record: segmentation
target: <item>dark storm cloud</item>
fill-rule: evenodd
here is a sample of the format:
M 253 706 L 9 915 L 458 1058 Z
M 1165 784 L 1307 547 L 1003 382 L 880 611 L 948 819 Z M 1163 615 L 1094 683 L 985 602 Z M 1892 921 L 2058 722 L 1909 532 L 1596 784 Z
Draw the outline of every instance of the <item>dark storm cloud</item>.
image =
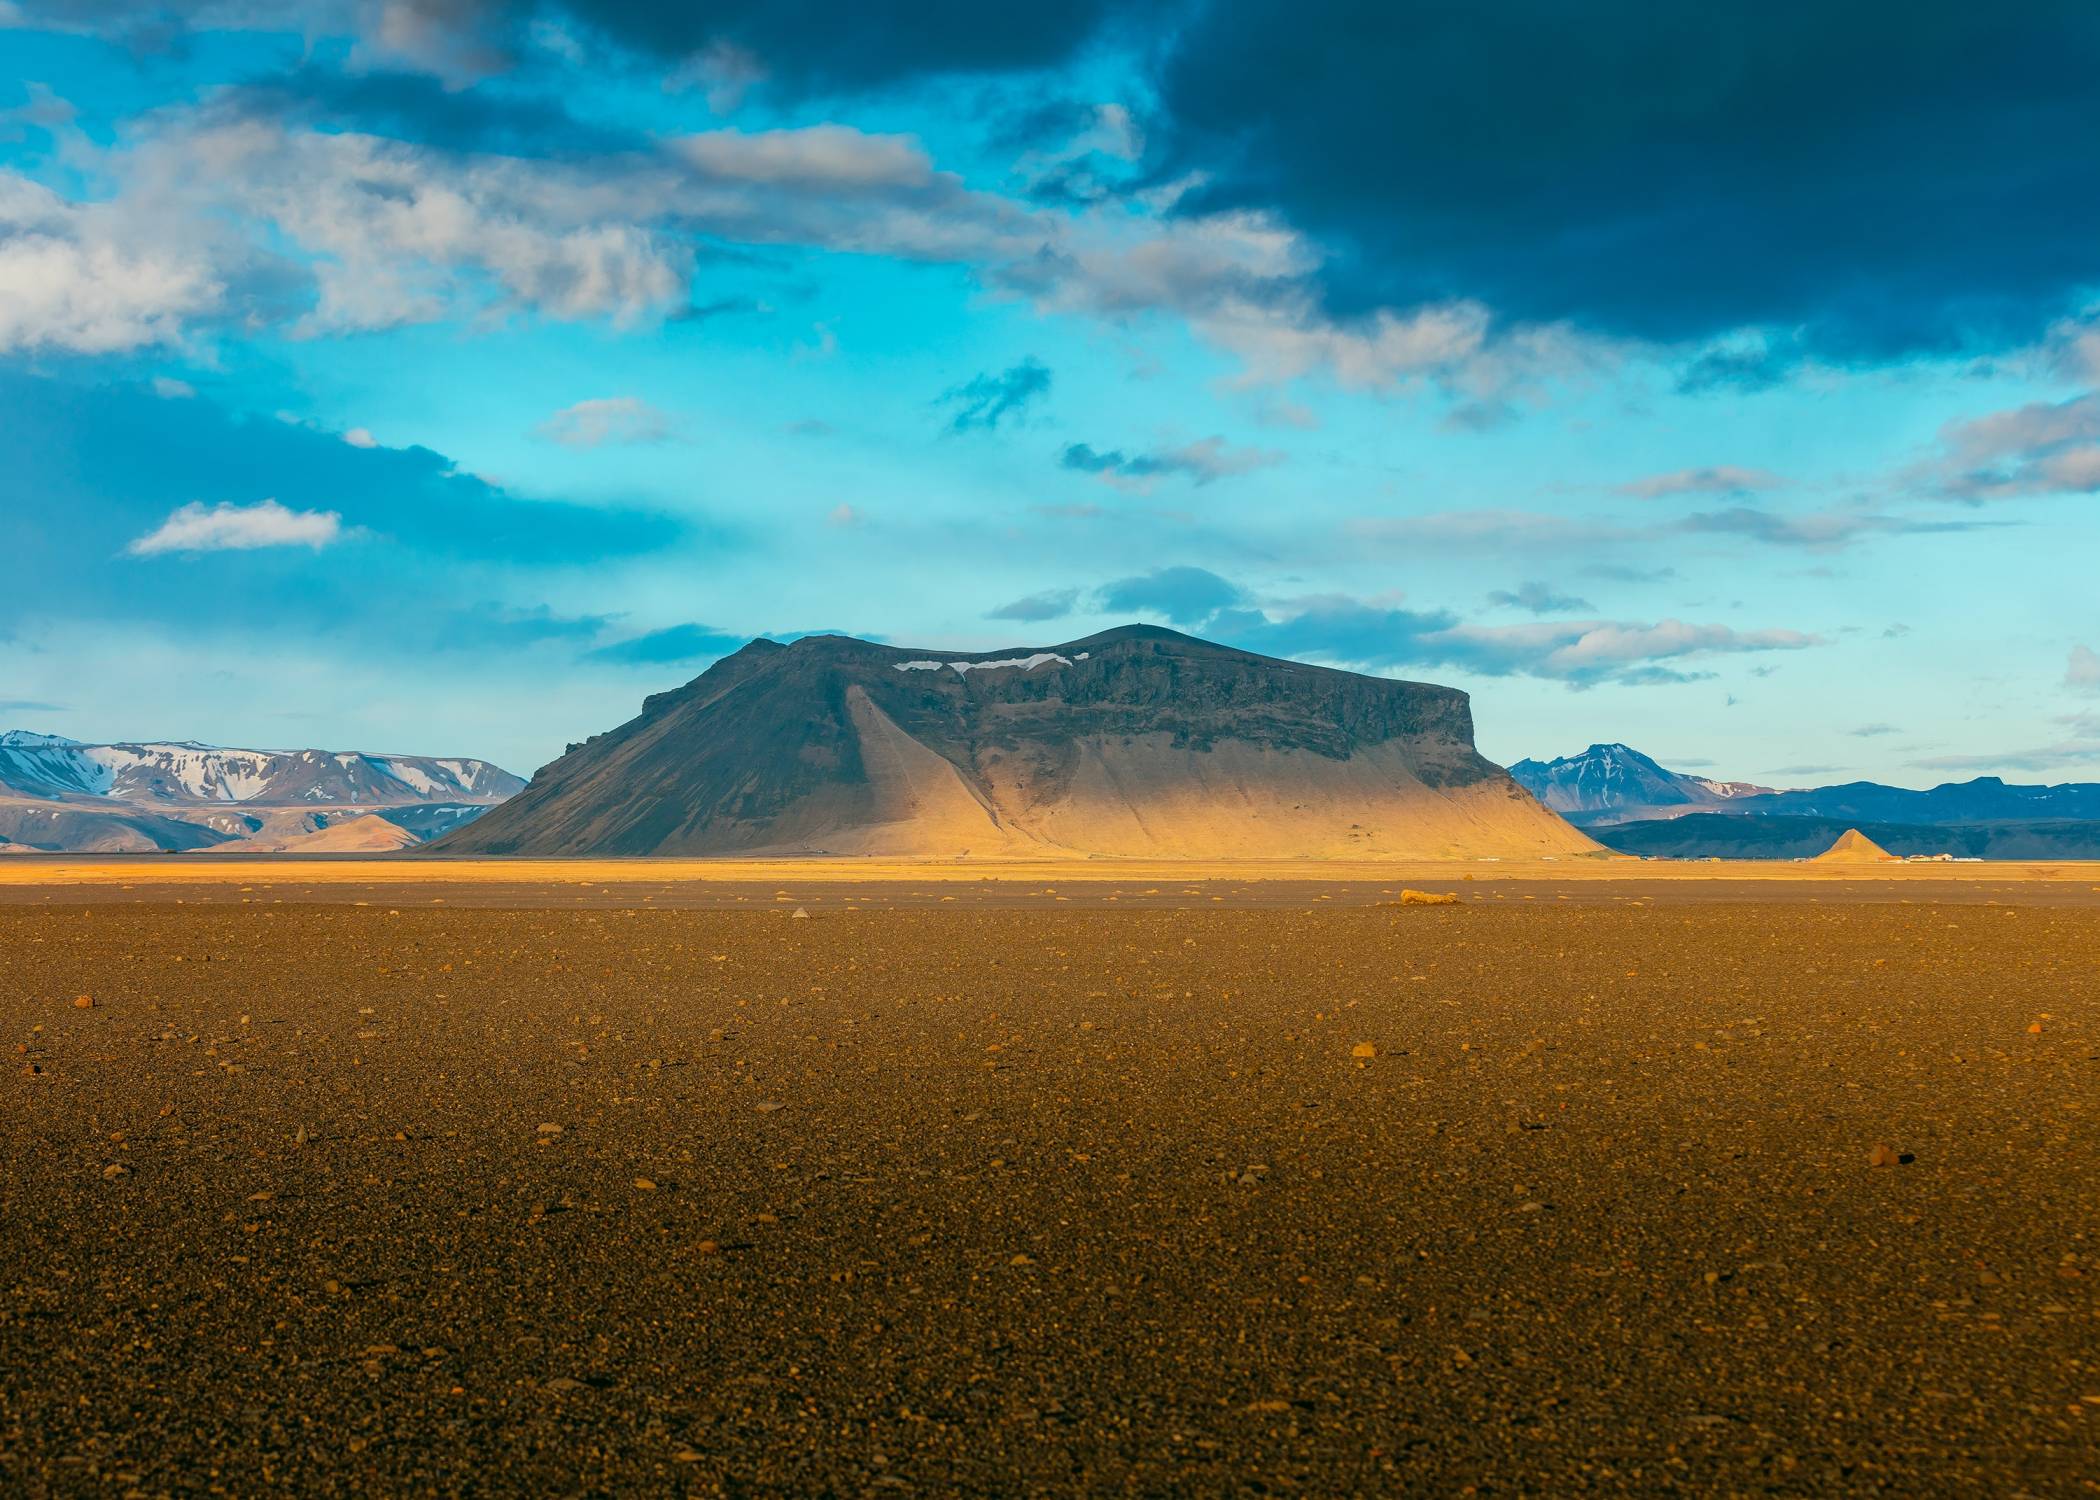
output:
M 613 153 L 649 149 L 649 137 L 638 133 L 609 128 L 578 119 L 556 98 L 494 82 L 470 89 L 452 88 L 428 73 L 401 71 L 341 72 L 310 63 L 280 78 L 234 87 L 215 98 L 209 107 L 222 114 L 254 115 L 370 132 L 458 150 L 532 156 L 574 152 Z
M 559 100 L 562 70 L 584 70 L 795 99 L 965 79 L 1001 97 L 980 128 L 997 150 L 1067 131 L 1086 116 L 1066 104 L 1078 63 L 1103 56 L 1128 67 L 1142 110 L 1142 181 L 1196 185 L 1175 211 L 1270 210 L 1322 248 L 1313 288 L 1335 317 L 1469 298 L 1503 324 L 1543 322 L 1686 345 L 1681 390 L 1743 392 L 1779 383 L 1806 359 L 1855 362 L 2026 343 L 2100 281 L 2100 10 L 2088 0 L 2025 0 L 2014 13 L 1962 0 L 1717 0 L 1702 6 L 1657 6 L 1650 0 L 1505 0 L 1470 7 L 1443 0 L 1090 0 L 998 7 L 970 0 L 721 0 L 702 6 L 651 0 L 309 0 L 284 8 L 285 29 L 355 36 L 360 66 L 341 77 L 308 67 L 274 96 L 281 107 L 475 149 L 618 151 L 621 138 L 568 116 Z M 150 0 L 12 0 L 22 22 L 134 38 L 257 18 L 247 7 L 190 9 Z M 1508 408 L 1492 398 L 1455 407 L 1454 424 L 1493 424 Z M 1067 192 L 1061 167 L 1040 164 L 1039 192 Z
M 1160 81 L 1161 104 L 1175 134 L 1162 174 L 1200 168 L 1213 175 L 1190 207 L 1270 206 L 1344 252 L 1327 290 L 1339 310 L 1456 296 L 1479 298 L 1499 314 L 1666 340 L 1695 340 L 1748 324 L 1801 325 L 1814 351 L 1850 359 L 2029 337 L 2100 269 L 2100 11 L 2085 0 L 2035 0 L 2011 13 L 1961 0 L 1723 0 L 1700 6 L 1656 6 L 1644 0 L 1508 0 L 1491 5 L 1355 0 L 1237 0 L 1205 6 L 1181 38 Z M 1763 352 L 1711 360 L 1689 376 L 1697 386 L 1759 383 L 1772 373 Z
M 1052 4 L 988 5 L 978 0 L 718 0 L 704 6 L 665 3 L 661 0 L 572 0 L 567 12 L 622 45 L 676 59 L 724 46 L 738 47 L 758 62 L 769 82 L 797 93 L 877 87 L 931 74 L 1012 72 L 1052 66 L 1067 59 L 1117 15 L 1149 16 L 1162 8 L 1145 0 L 1067 0 Z

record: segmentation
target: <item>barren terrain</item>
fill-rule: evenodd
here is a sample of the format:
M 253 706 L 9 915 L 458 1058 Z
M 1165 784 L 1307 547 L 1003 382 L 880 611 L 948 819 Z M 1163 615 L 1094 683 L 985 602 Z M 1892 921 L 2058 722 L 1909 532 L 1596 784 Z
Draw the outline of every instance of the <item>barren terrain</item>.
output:
M 70 863 L 23 857 L 0 865 L 0 1368 L 0 1490 L 19 1493 L 418 1492 L 828 1494 L 922 1493 L 2091 1494 L 2100 1465 L 2100 872 L 2091 867 L 1677 868 L 1604 861 L 1559 866 L 986 868 L 242 860 Z M 1397 906 L 1405 886 L 1459 895 L 1454 906 Z

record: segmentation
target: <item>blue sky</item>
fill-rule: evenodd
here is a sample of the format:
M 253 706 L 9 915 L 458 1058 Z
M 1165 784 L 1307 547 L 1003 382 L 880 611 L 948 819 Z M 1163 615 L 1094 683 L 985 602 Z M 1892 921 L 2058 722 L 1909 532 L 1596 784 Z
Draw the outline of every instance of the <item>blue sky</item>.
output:
M 0 723 L 76 735 L 477 754 L 526 772 L 754 634 L 836 630 L 958 649 L 1051 643 L 1141 618 L 1265 651 L 1469 689 L 1484 752 L 1505 761 L 1623 739 L 1675 766 L 1773 782 L 2100 779 L 2100 20 L 2087 5 L 2033 5 L 2016 25 L 1968 6 L 1727 3 L 1674 17 L 1647 5 L 1084 2 L 1043 11 L 887 0 L 667 7 L 628 0 L 304 0 L 288 5 L 0 1 L 0 401 L 8 461 L 0 470 Z

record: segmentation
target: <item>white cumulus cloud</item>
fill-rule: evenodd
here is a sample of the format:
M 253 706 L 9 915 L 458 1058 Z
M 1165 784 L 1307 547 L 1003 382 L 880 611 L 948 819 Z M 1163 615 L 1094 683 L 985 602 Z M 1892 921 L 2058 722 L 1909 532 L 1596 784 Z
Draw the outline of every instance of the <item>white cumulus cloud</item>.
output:
M 340 540 L 345 534 L 338 512 L 292 510 L 271 498 L 246 507 L 225 501 L 210 507 L 196 501 L 178 508 L 155 530 L 134 540 L 125 550 L 133 556 L 304 546 L 318 550 Z

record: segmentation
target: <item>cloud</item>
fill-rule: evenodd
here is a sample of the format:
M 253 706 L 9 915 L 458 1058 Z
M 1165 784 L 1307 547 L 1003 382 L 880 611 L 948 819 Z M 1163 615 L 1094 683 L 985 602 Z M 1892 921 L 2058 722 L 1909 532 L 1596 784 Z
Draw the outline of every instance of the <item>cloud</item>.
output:
M 1817 637 L 1793 630 L 1739 630 L 1719 624 L 1695 624 L 1673 619 L 1650 623 L 1593 620 L 1502 626 L 1467 625 L 1446 611 L 1417 611 L 1335 595 L 1272 602 L 1258 609 L 1226 610 L 1206 624 L 1225 640 L 1275 656 L 1308 656 L 1366 668 L 1448 668 L 1490 676 L 1519 675 L 1559 680 L 1578 687 L 1610 682 L 1626 685 L 1655 685 L 1696 680 L 1696 675 L 1666 664 L 1732 654 L 1808 649 L 1821 643 Z
M 1866 738 L 1881 737 L 1901 733 L 1900 727 L 1882 723 L 1875 723 L 1858 727 L 1846 732 L 1853 737 Z
M 791 99 L 811 94 L 872 89 L 931 76 L 988 73 L 1054 66 L 1072 56 L 1115 14 L 1133 9 L 1127 0 L 1073 0 L 1065 5 L 1030 7 L 927 6 L 903 0 L 785 6 L 754 0 L 728 0 L 706 6 L 668 6 L 652 0 L 572 0 L 570 12 L 593 32 L 637 53 L 673 61 L 728 50 L 763 63 L 763 86 Z M 480 24 L 484 36 L 530 12 L 526 4 L 489 5 Z
M 1932 535 L 1972 531 L 2015 523 L 1972 521 L 1928 521 L 1855 511 L 1837 511 L 1788 515 L 1751 507 L 1734 507 L 1724 511 L 1692 514 L 1678 524 L 1686 533 L 1737 536 L 1773 545 L 1823 551 L 1839 550 L 1872 536 Z
M 125 549 L 130 555 L 144 557 L 172 553 L 252 550 L 276 547 L 306 547 L 318 550 L 339 541 L 345 534 L 337 512 L 295 511 L 270 498 L 248 507 L 225 501 L 211 507 L 195 502 L 177 508 L 158 528 L 133 540 Z
M 454 610 L 445 621 L 443 634 L 450 639 L 495 648 L 519 648 L 552 641 L 581 642 L 596 639 L 612 627 L 620 617 L 612 614 L 562 615 L 546 605 L 521 606 L 485 601 Z
M 1063 618 L 1073 613 L 1079 594 L 1079 590 L 1067 588 L 1047 590 L 1023 597 L 988 612 L 987 618 L 1028 622 L 1039 622 Z
M 370 449 L 379 446 L 376 438 L 367 428 L 355 427 L 344 432 L 343 441 L 354 447 Z
M 1623 551 L 1647 547 L 1680 547 L 1684 536 L 1733 536 L 1773 546 L 1833 552 L 1876 537 L 1957 533 L 2018 523 L 1969 520 L 1924 520 L 1860 511 L 1839 511 L 1784 514 L 1748 505 L 1637 524 L 1501 508 L 1446 511 L 1413 516 L 1360 517 L 1344 522 L 1343 532 L 1353 543 L 1404 552 L 1481 553 L 1499 558 L 1521 551 L 1545 554 L 1555 563 L 1572 553 Z M 1620 582 L 1652 583 L 1676 576 L 1672 567 L 1603 562 L 1584 565 L 1582 575 Z
M 108 352 L 179 340 L 199 328 L 236 323 L 310 337 L 450 320 L 481 326 L 519 315 L 644 329 L 690 312 L 694 273 L 704 257 L 786 248 L 964 267 L 992 293 L 1117 327 L 1164 314 L 1241 361 L 1240 383 L 1270 383 L 1322 372 L 1349 386 L 1383 391 L 1430 383 L 1477 401 L 1597 365 L 1601 350 L 1563 329 L 1509 322 L 1463 299 L 1337 314 L 1319 301 L 1314 279 L 1328 252 L 1281 219 L 1253 209 L 1195 215 L 1162 198 L 1138 213 L 1123 205 L 1047 205 L 983 190 L 936 166 L 918 140 L 836 124 L 658 137 L 564 136 L 559 111 L 458 118 L 421 140 L 306 118 L 279 93 L 233 90 L 138 118 L 106 146 L 82 139 L 68 149 L 108 192 L 94 203 L 72 203 L 14 174 L 0 174 L 0 254 L 24 258 L 0 311 L 0 346 Z M 417 95 L 388 126 L 403 131 L 449 107 Z
M 1587 621 L 1550 625 L 1503 627 L 1458 627 L 1443 634 L 1435 644 L 1449 662 L 1491 675 L 1520 673 L 1575 681 L 1621 679 L 1644 670 L 1652 672 L 1657 661 L 1728 654 L 1803 650 L 1821 643 L 1814 635 L 1788 629 L 1738 630 L 1728 626 L 1667 619 L 1654 623 Z M 1674 680 L 1658 674 L 1653 680 Z
M 1187 566 L 1172 566 L 1109 583 L 1099 590 L 1099 611 L 1106 613 L 1139 613 L 1159 615 L 1178 625 L 1199 624 L 1243 599 L 1241 588 L 1208 570 Z
M 948 429 L 954 433 L 996 429 L 1003 418 L 1022 416 L 1030 405 L 1047 395 L 1052 383 L 1052 371 L 1031 356 L 997 374 L 982 373 L 944 393 L 937 403 L 955 408 Z
M 592 449 L 608 445 L 640 445 L 664 442 L 672 435 L 672 417 L 635 396 L 587 399 L 555 412 L 536 426 L 537 435 L 572 449 Z
M 1652 499 L 1684 495 L 1742 495 L 1786 486 L 1788 480 L 1767 470 L 1727 465 L 1680 470 L 1652 475 L 1620 486 L 1620 492 L 1641 498 Z
M 1941 432 L 1942 453 L 1921 470 L 1911 471 L 1950 497 L 1970 501 L 1995 500 L 2035 495 L 2100 492 L 2100 392 L 2090 392 L 2058 403 L 2035 403 L 1949 424 Z
M 1495 7 L 1360 6 L 1349 0 L 1243 0 L 1193 9 L 1158 73 L 1159 175 L 1198 174 L 1187 210 L 1266 209 L 1343 252 L 1323 273 L 1323 300 L 1332 308 L 1403 307 L 1443 298 L 1473 299 L 1520 323 L 1569 323 L 1607 335 L 1678 345 L 1745 328 L 1795 329 L 1805 350 L 1844 359 L 2026 343 L 2091 284 L 2100 213 L 2086 141 L 2100 136 L 2100 18 L 2076 0 L 2046 0 L 2024 16 L 2016 46 L 1992 16 L 1973 8 L 1867 0 L 1842 11 L 1739 0 L 1662 19 L 1642 0 L 1572 6 L 1536 0 Z
M 1680 395 L 1701 395 L 1722 391 L 1738 394 L 1749 394 L 1773 388 L 1788 379 L 1802 363 L 1803 353 L 1793 342 L 1754 335 L 1747 340 L 1733 337 L 1696 355 L 1679 372 L 1675 388 Z
M 1446 511 L 1410 516 L 1356 518 L 1343 524 L 1345 533 L 1353 542 L 1407 549 L 1438 549 L 1485 552 L 1500 555 L 1519 548 L 1563 555 L 1569 551 L 1653 540 L 1653 532 L 1614 523 L 1571 518 L 1545 513 L 1485 507 L 1477 509 Z
M 1251 447 L 1234 447 L 1215 436 L 1176 448 L 1131 454 L 1118 450 L 1097 450 L 1087 443 L 1071 443 L 1062 452 L 1058 463 L 1066 469 L 1093 475 L 1120 487 L 1146 489 L 1162 477 L 1181 476 L 1200 487 L 1222 478 L 1242 475 L 1284 462 L 1284 453 Z
M 349 143 L 377 131 L 523 156 L 588 151 L 596 179 L 659 175 L 682 148 L 609 140 L 547 99 L 579 72 L 705 88 L 720 109 L 763 95 L 771 110 L 958 79 L 1009 93 L 1070 93 L 1107 73 L 1143 103 L 1070 104 L 1061 112 L 1070 143 L 1018 174 L 1082 209 L 1055 225 L 1008 201 L 1027 243 L 965 257 L 992 285 L 1113 320 L 1117 308 L 1172 311 L 1267 380 L 1314 368 L 1374 389 L 1422 378 L 1490 388 L 1557 360 L 1640 344 L 1690 351 L 1686 388 L 1755 388 L 1806 358 L 1861 361 L 2031 342 L 2089 291 L 2100 210 L 2083 141 L 2100 134 L 2100 24 L 2078 0 L 2039 0 L 2014 38 L 1981 9 L 1866 0 L 1835 19 L 1812 7 L 1727 0 L 1705 25 L 1629 0 L 1580 7 L 1526 0 L 1501 8 L 1392 6 L 1367 14 L 1352 0 L 1255 0 L 1198 6 L 1119 0 L 1027 7 L 737 0 L 697 7 L 619 0 L 304 0 L 289 6 L 150 0 L 7 0 L 15 22 L 92 34 L 148 51 L 180 47 L 191 30 L 220 27 L 301 32 L 324 58 L 349 39 L 350 80 L 372 80 L 323 132 Z M 465 193 L 452 205 L 498 260 L 545 260 L 604 294 L 631 274 L 612 304 L 654 310 L 691 224 L 713 216 L 675 173 L 752 190 L 870 194 L 858 233 L 877 238 L 944 238 L 894 197 L 930 189 L 912 143 L 825 124 L 804 132 L 702 133 L 668 176 L 664 215 L 628 214 L 629 239 L 566 243 L 531 213 L 507 218 Z M 769 244 L 802 242 L 773 214 Z M 465 87 L 507 69 L 503 87 Z
M 2071 648 L 2068 657 L 2064 680 L 2065 687 L 2077 692 L 2100 693 L 2100 654 L 2088 646 L 2079 643 Z
M 65 712 L 68 705 L 28 699 L 0 699 L 0 712 Z
M 709 178 L 724 181 L 807 188 L 857 190 L 923 187 L 934 178 L 932 162 L 919 142 L 907 136 L 871 134 L 834 123 L 759 132 L 719 130 L 681 137 L 673 149 Z
M 716 658 L 733 653 L 747 643 L 748 638 L 735 635 L 699 623 L 685 623 L 654 630 L 586 652 L 586 659 L 624 666 L 645 666 L 673 664 Z
M 2088 739 L 2007 751 L 1936 756 L 1910 761 L 1910 765 L 1925 770 L 1986 772 L 2004 770 L 2044 771 L 2070 766 L 2100 766 L 2100 739 Z
M 1493 606 L 1522 609 L 1536 615 L 1570 612 L 1594 608 L 1586 599 L 1558 592 L 1545 582 L 1533 581 L 1524 583 L 1516 591 L 1496 591 L 1489 594 L 1488 601 Z
M 16 173 L 0 168 L 0 354 L 57 350 L 105 355 L 179 341 L 188 324 L 218 315 L 226 301 L 230 254 L 152 230 L 140 212 L 124 204 L 74 204 Z
M 1674 579 L 1678 574 L 1674 567 L 1641 568 L 1620 564 L 1597 563 L 1586 565 L 1580 570 L 1583 576 L 1624 583 L 1652 583 Z
M 518 494 L 462 470 L 447 456 L 424 448 L 355 447 L 323 428 L 230 412 L 209 395 L 177 401 L 162 400 L 145 384 L 101 384 L 82 366 L 65 379 L 0 365 L 0 410 L 40 441 L 18 445 L 0 472 L 0 552 L 9 558 L 10 587 L 0 595 L 0 637 L 20 625 L 89 620 L 109 629 L 158 628 L 182 637 L 219 630 L 248 643 L 334 639 L 416 651 L 473 651 L 514 642 L 517 635 L 471 609 L 484 600 L 526 608 L 544 600 L 547 574 L 566 574 L 577 586 L 617 589 L 622 565 L 704 541 L 710 554 L 733 558 L 751 543 L 742 533 L 696 516 L 675 516 L 629 504 L 592 504 Z M 187 543 L 279 542 L 262 550 L 187 550 L 185 566 L 111 566 L 135 544 L 169 556 Z M 351 567 L 339 556 L 355 535 L 363 555 Z M 242 497 L 217 510 L 196 496 Z M 329 523 L 336 527 L 334 546 L 314 547 Z M 248 499 L 274 496 L 274 511 Z
M 1540 622 L 1509 626 L 1472 626 L 1448 610 L 1406 608 L 1395 598 L 1368 600 L 1337 594 L 1262 599 L 1209 570 L 1181 565 L 1110 583 L 1099 589 L 1095 605 L 1100 612 L 1153 614 L 1198 634 L 1272 656 L 1313 659 L 1370 670 L 1401 668 L 1448 668 L 1490 676 L 1522 675 L 1557 680 L 1579 687 L 1603 683 L 1646 685 L 1689 682 L 1711 673 L 1687 671 L 1680 664 L 1726 655 L 1804 650 L 1823 644 L 1819 637 L 1787 629 L 1746 630 L 1667 619 L 1651 623 L 1598 620 Z

